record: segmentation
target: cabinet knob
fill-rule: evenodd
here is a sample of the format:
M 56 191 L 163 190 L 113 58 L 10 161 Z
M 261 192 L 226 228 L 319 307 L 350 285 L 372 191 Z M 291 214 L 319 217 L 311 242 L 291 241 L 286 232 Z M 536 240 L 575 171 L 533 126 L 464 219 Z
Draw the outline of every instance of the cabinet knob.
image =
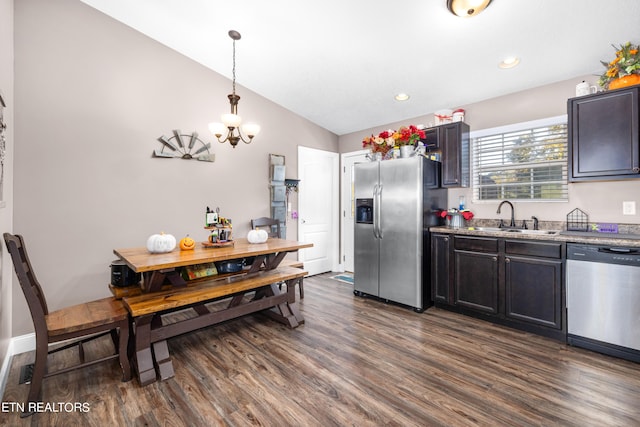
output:
M 635 167 L 631 170 L 635 173 L 639 173 L 640 172 L 640 168 L 639 167 Z
M 445 242 L 448 242 L 449 240 L 448 236 L 447 238 L 446 236 L 444 239 Z
M 496 256 L 495 256 L 491 258 L 493 259 L 492 260 L 497 262 L 497 260 L 498 260 Z
M 506 263 L 510 263 L 510 258 L 506 258 L 505 261 Z

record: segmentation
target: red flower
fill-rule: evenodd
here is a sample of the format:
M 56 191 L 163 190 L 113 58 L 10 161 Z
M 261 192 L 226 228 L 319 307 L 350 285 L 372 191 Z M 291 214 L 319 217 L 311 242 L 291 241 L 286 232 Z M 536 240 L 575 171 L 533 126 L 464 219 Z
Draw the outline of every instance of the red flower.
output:
M 426 134 L 425 134 L 424 130 L 418 129 L 418 126 L 412 125 L 399 127 L 401 128 L 392 135 L 398 145 L 416 145 L 419 139 L 425 138 Z
M 440 217 L 445 218 L 450 218 L 453 212 L 454 213 L 459 213 L 463 216 L 464 220 L 470 221 L 469 220 L 473 219 L 474 215 L 471 211 L 456 211 L 455 209 L 450 212 L 446 210 L 441 211 L 439 214 Z

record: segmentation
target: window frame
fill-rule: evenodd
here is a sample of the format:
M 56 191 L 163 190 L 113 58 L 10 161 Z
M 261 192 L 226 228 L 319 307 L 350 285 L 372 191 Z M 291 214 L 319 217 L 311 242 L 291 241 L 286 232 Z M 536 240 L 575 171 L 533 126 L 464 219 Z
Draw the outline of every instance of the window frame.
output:
M 479 196 L 480 189 L 478 187 L 479 177 L 477 176 L 476 151 L 476 139 L 487 136 L 510 133 L 543 127 L 564 124 L 568 126 L 568 114 L 555 116 L 534 120 L 479 130 L 471 131 L 469 136 L 470 140 L 471 168 L 471 186 L 473 203 L 494 203 L 498 201 L 507 200 L 522 202 L 555 203 L 562 202 L 568 202 L 569 197 L 568 192 L 568 143 L 569 145 L 568 136 L 569 129 L 567 127 L 567 156 L 566 161 L 563 166 L 563 174 L 564 198 L 550 199 L 542 199 L 528 198 L 524 199 L 508 198 L 480 199 Z

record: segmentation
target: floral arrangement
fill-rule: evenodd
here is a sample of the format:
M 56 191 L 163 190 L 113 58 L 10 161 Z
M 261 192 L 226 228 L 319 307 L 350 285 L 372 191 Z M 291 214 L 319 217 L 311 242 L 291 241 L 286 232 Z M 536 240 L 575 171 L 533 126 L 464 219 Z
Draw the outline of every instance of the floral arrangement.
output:
M 407 145 L 416 145 L 417 141 L 426 137 L 425 131 L 421 129 L 418 129 L 415 125 L 411 125 L 407 127 L 400 127 L 398 131 L 394 133 L 392 137 L 396 142 L 396 146 Z
M 418 140 L 425 138 L 425 131 L 414 125 L 400 127 L 397 131 L 389 130 L 382 131 L 378 136 L 371 135 L 364 138 L 362 142 L 362 148 L 368 148 L 374 153 L 380 153 L 385 154 L 394 147 L 405 145 L 416 145 Z
M 389 150 L 395 146 L 395 141 L 392 136 L 394 133 L 394 131 L 389 130 L 381 132 L 378 136 L 371 135 L 370 137 L 365 137 L 362 142 L 362 148 L 368 148 L 374 153 L 380 153 L 384 156 Z
M 439 213 L 442 218 L 446 218 L 451 219 L 452 214 L 461 214 L 464 219 L 464 220 L 468 221 L 472 219 L 473 219 L 474 215 L 471 211 L 467 210 L 460 211 L 456 209 L 452 209 L 448 210 L 444 210 Z
M 601 87 L 608 89 L 611 82 L 618 78 L 634 74 L 640 75 L 640 61 L 639 46 L 627 42 L 627 43 L 618 47 L 612 45 L 616 51 L 616 57 L 610 62 L 600 61 L 605 66 L 606 70 L 599 79 L 599 83 Z

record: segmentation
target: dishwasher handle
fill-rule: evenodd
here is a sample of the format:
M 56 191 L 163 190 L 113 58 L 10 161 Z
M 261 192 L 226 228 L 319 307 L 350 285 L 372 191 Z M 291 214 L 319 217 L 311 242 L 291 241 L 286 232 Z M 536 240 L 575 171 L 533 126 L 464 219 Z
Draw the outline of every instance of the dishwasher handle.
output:
M 598 252 L 612 254 L 637 254 L 639 250 L 630 248 L 610 247 L 600 247 L 599 249 L 598 247 Z

